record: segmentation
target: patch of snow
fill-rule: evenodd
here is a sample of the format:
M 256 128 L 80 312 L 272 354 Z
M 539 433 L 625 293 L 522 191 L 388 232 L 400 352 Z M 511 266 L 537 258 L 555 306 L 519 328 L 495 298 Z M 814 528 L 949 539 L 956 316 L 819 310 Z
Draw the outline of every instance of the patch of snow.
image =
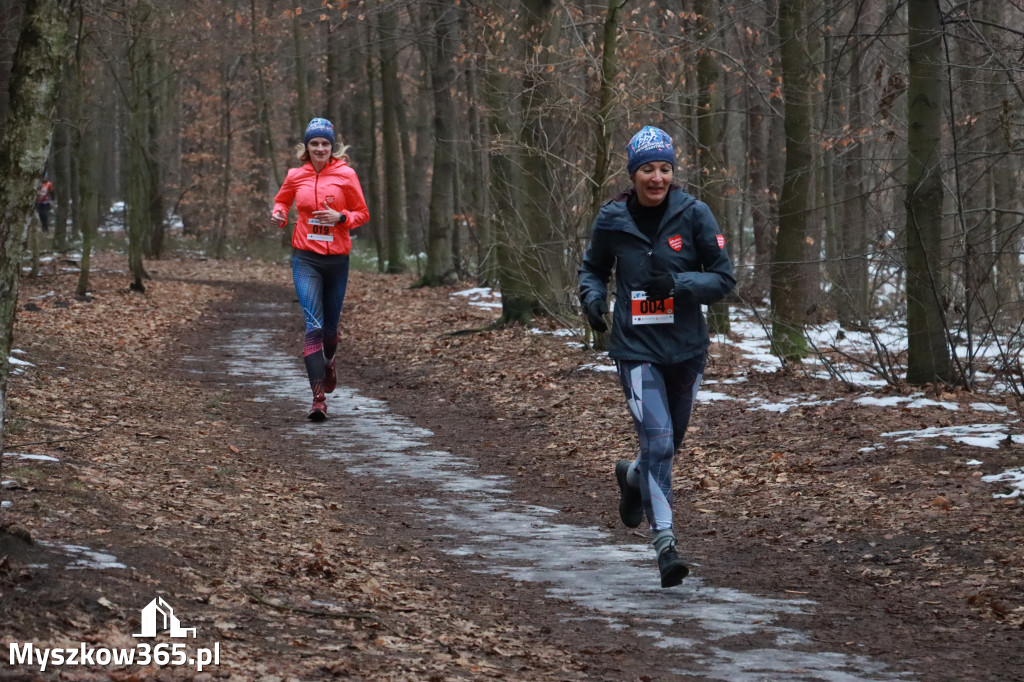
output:
M 69 555 L 73 560 L 64 567 L 69 570 L 93 569 L 100 570 L 127 568 L 126 564 L 119 562 L 114 555 L 93 550 L 88 547 L 79 545 L 68 545 L 40 540 L 38 544 L 59 550 Z
M 980 479 L 984 482 L 992 483 L 994 482 L 1007 483 L 1012 490 L 1006 493 L 997 493 L 993 494 L 993 498 L 1019 498 L 1024 490 L 1024 467 L 1012 469 L 999 474 L 984 476 Z
M 24 453 L 8 452 L 4 452 L 2 456 L 13 457 L 25 460 L 47 461 L 54 462 L 59 462 L 60 460 L 51 456 Z

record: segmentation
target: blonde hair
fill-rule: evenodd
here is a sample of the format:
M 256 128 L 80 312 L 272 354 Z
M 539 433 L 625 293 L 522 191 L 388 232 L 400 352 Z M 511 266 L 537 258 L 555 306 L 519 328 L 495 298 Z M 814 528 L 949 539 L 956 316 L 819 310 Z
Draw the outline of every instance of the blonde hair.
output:
M 350 164 L 350 160 L 347 155 L 347 151 L 350 147 L 339 140 L 333 146 L 331 158 L 341 159 Z M 307 148 L 306 143 L 300 143 L 295 147 L 296 155 L 302 163 L 308 163 L 310 159 Z

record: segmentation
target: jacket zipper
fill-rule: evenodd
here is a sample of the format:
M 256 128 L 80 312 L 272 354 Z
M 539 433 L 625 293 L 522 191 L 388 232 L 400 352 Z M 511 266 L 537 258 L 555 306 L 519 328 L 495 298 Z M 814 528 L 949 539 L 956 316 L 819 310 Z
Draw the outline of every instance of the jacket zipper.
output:
M 318 184 L 320 171 L 315 170 L 314 191 L 314 211 L 319 204 Z M 330 242 L 324 242 L 328 253 L 324 255 L 330 255 Z M 333 226 L 331 232 L 333 233 Z M 324 167 L 326 169 L 326 163 Z

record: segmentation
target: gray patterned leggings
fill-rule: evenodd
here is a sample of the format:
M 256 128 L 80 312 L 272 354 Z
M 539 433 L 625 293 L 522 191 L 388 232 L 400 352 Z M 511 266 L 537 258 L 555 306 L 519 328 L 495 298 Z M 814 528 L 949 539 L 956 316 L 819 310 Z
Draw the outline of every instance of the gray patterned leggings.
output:
M 704 354 L 673 365 L 662 365 L 621 360 L 617 362 L 618 373 L 633 419 L 639 442 L 639 454 L 632 466 L 637 472 L 646 516 L 653 531 L 672 529 L 672 489 L 671 482 L 673 458 L 685 434 L 705 366 Z

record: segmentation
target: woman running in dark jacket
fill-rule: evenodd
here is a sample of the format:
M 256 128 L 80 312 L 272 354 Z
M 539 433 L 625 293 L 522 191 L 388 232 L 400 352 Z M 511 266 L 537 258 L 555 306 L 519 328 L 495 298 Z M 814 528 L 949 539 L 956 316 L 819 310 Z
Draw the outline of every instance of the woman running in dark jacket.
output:
M 609 353 L 615 361 L 638 436 L 639 453 L 635 461 L 621 460 L 615 470 L 620 492 L 619 516 L 628 528 L 638 527 L 645 515 L 651 528 L 663 588 L 678 585 L 689 571 L 676 549 L 673 529 L 671 476 L 674 456 L 683 440 L 705 366 L 705 355 L 710 342 L 701 306 L 721 301 L 735 286 L 735 276 L 718 224 L 707 206 L 672 183 L 675 160 L 672 139 L 662 130 L 647 125 L 627 145 L 627 170 L 634 186 L 602 207 L 592 226 L 592 236 L 579 271 L 579 296 L 593 330 L 607 332 L 607 286 L 614 268 L 616 280 L 616 300 Z

